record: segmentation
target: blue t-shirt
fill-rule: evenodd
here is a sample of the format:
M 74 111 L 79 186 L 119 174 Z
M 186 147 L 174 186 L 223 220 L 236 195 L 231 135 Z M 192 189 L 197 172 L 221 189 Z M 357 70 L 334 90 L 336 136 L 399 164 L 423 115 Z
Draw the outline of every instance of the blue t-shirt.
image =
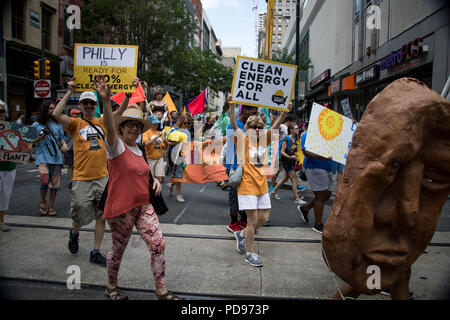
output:
M 234 135 L 234 131 L 230 123 L 227 128 L 227 133 L 226 154 L 226 162 L 225 166 L 228 171 L 232 166 L 233 170 L 236 170 L 238 166 L 237 161 L 236 150 L 233 135 Z M 238 118 L 237 120 L 237 124 L 240 129 L 245 133 L 245 125 Z M 231 161 L 230 160 L 228 160 L 233 158 L 234 155 L 233 165 L 232 163 L 231 165 Z
M 36 147 L 36 159 L 35 163 L 37 167 L 40 163 L 50 164 L 62 164 L 62 154 L 59 148 L 59 141 L 64 140 L 64 132 L 63 127 L 61 124 L 51 121 L 47 122 L 47 127 L 51 130 L 53 134 L 47 134 L 44 140 L 37 142 Z M 39 134 L 42 129 L 46 127 L 38 122 L 34 122 L 32 126 L 36 128 L 36 132 Z
M 303 163 L 303 167 L 305 167 L 308 169 L 323 169 L 329 172 L 334 172 L 335 170 L 335 163 L 332 161 L 311 159 L 305 156 L 304 159 Z M 305 144 L 307 135 L 307 131 L 305 131 L 301 136 L 301 146 L 302 150 L 305 150 Z

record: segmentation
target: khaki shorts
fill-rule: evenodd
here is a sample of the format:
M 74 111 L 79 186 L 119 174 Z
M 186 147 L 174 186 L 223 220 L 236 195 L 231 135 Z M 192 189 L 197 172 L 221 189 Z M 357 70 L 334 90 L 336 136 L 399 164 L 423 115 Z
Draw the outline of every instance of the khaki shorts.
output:
M 98 209 L 98 204 L 104 191 L 106 185 L 108 181 L 108 176 L 96 180 L 84 181 L 73 181 L 71 192 L 72 197 L 71 204 L 71 217 L 74 222 L 83 227 L 91 223 L 92 221 L 102 219 L 103 211 Z
M 148 159 L 148 163 L 152 174 L 154 177 L 164 177 L 165 175 L 165 165 L 163 157 L 162 157 L 158 159 Z

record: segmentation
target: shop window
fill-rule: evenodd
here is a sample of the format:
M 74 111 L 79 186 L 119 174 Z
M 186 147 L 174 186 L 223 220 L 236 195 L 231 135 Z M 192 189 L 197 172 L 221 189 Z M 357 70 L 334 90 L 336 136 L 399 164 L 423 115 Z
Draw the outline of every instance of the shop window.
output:
M 24 1 L 22 0 L 18 0 L 16 1 L 11 1 L 11 9 L 12 33 L 12 37 L 22 40 L 24 40 Z

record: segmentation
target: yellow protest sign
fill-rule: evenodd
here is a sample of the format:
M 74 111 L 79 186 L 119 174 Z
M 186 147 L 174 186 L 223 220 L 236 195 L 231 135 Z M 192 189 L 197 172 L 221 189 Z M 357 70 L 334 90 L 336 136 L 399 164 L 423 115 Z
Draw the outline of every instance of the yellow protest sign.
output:
M 96 74 L 105 74 L 106 80 L 110 82 L 112 92 L 134 92 L 135 88 L 131 83 L 137 74 L 138 46 L 113 45 L 97 44 L 75 44 L 74 69 L 74 76 L 76 77 L 77 87 L 75 91 L 83 91 L 90 90 L 93 83 L 94 78 Z

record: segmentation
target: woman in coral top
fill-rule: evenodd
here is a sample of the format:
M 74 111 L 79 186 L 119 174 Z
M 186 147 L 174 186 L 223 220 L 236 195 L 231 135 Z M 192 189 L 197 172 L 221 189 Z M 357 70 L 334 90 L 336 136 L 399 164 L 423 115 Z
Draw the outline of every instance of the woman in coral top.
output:
M 243 162 L 242 179 L 238 187 L 238 196 L 239 210 L 245 210 L 247 215 L 247 225 L 245 229 L 235 232 L 235 237 L 237 241 L 237 248 L 239 253 L 246 253 L 245 261 L 255 267 L 262 267 L 263 263 L 253 246 L 255 231 L 257 229 L 267 222 L 270 214 L 271 204 L 266 174 L 266 170 L 267 148 L 270 144 L 272 140 L 272 133 L 275 135 L 286 115 L 286 112 L 281 112 L 270 129 L 265 130 L 265 124 L 259 116 L 252 116 L 248 118 L 245 124 L 245 130 L 246 134 L 238 127 L 233 103 L 229 107 L 230 122 L 231 126 L 235 133 L 235 140 L 237 137 L 236 150 L 238 158 L 238 164 Z M 228 96 L 228 103 L 233 99 Z M 290 103 L 289 110 L 293 107 Z
M 136 144 L 136 140 L 143 131 L 147 131 L 151 126 L 150 122 L 142 118 L 142 111 L 135 109 L 127 109 L 122 116 L 113 116 L 110 100 L 110 94 L 111 90 L 103 75 L 95 77 L 99 80 L 94 82 L 98 96 L 102 99 L 104 108 L 104 121 L 106 132 L 106 145 L 109 175 L 108 194 L 104 211 L 104 217 L 110 226 L 112 237 L 112 248 L 107 257 L 108 284 L 105 294 L 114 300 L 122 300 L 128 298 L 117 286 L 117 278 L 122 257 L 132 233 L 133 227 L 135 226 L 145 242 L 151 253 L 151 267 L 155 278 L 156 294 L 157 299 L 166 300 L 180 300 L 176 296 L 168 292 L 165 285 L 165 245 L 157 216 L 150 202 L 149 181 L 150 168 L 144 158 L 142 152 Z M 158 195 L 161 191 L 161 184 L 156 178 L 153 187 Z

